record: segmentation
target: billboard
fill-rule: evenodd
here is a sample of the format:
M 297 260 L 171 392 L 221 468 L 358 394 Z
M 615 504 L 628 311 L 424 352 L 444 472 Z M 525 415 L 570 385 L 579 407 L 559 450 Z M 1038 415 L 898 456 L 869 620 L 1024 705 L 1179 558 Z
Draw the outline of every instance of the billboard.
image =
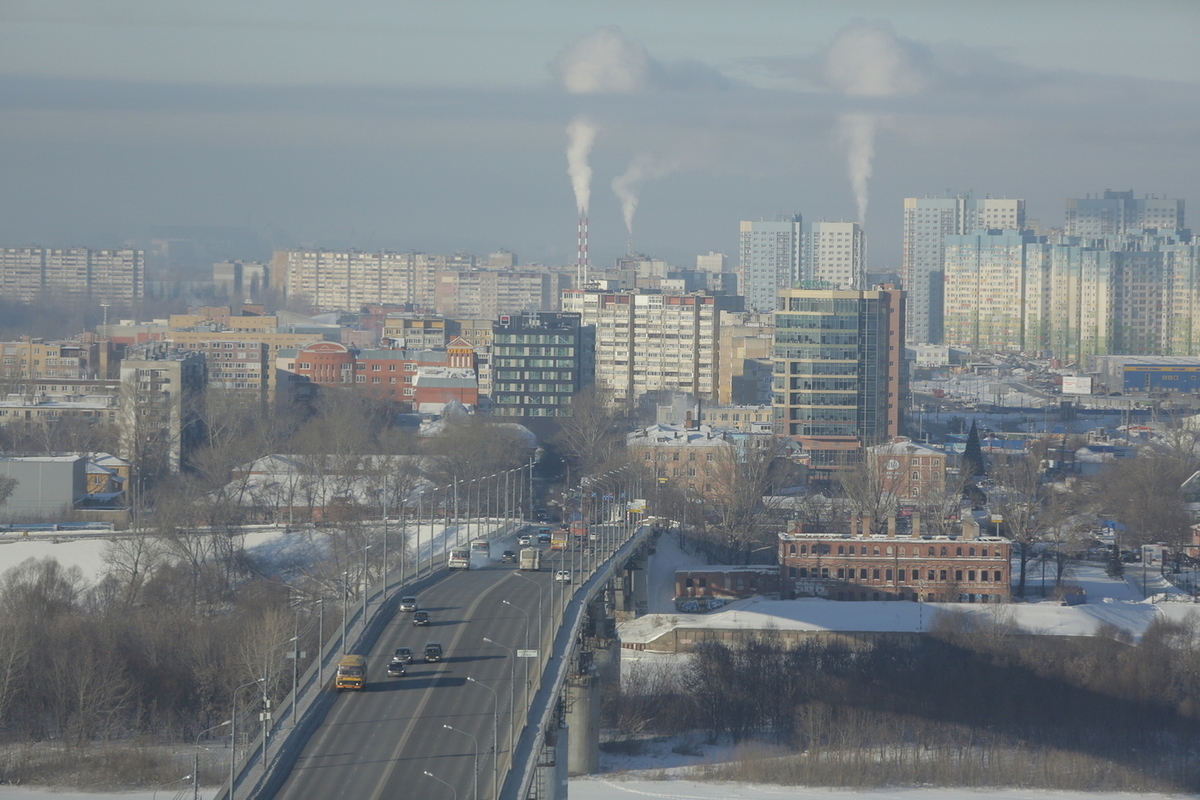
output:
M 1093 390 L 1092 388 L 1093 378 L 1089 376 L 1069 376 L 1063 376 L 1062 390 L 1062 394 L 1085 395 L 1091 395 Z

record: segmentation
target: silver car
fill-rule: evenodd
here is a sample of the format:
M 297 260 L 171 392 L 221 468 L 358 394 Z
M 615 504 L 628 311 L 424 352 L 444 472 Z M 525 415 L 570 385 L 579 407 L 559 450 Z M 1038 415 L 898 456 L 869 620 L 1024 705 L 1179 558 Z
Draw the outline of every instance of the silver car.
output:
M 418 602 L 416 597 L 412 596 L 405 597 L 402 597 L 399 604 L 399 611 L 414 612 L 418 610 Z

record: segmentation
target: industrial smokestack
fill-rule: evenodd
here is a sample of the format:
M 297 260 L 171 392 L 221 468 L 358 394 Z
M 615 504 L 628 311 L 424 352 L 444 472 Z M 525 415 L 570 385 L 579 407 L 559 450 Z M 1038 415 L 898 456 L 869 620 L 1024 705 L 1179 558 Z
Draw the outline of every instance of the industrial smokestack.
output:
M 578 223 L 577 266 L 577 276 L 578 288 L 584 288 L 588 279 L 588 270 L 589 266 L 588 255 L 588 218 L 585 216 L 580 216 Z

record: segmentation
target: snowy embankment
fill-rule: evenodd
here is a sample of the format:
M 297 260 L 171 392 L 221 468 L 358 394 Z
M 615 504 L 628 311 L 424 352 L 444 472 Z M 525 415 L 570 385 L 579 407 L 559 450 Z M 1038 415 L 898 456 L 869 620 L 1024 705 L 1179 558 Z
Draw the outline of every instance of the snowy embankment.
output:
M 1092 636 L 1102 624 L 1110 624 L 1129 632 L 1137 640 L 1157 616 L 1180 620 L 1200 613 L 1200 606 L 1190 603 L 1160 602 L 1167 583 L 1160 578 L 1147 580 L 1151 598 L 1143 598 L 1140 573 L 1132 569 L 1125 579 L 1108 579 L 1101 564 L 1074 564 L 1065 580 L 1084 589 L 1088 602 L 1077 606 L 1061 606 L 1056 601 L 1037 598 L 1009 604 L 922 603 L 889 601 L 838 602 L 821 599 L 771 600 L 761 597 L 742 599 L 709 614 L 682 614 L 674 611 L 674 571 L 703 564 L 699 557 L 681 550 L 676 536 L 662 535 L 647 567 L 650 614 L 618 625 L 620 639 L 626 643 L 647 643 L 676 627 L 719 629 L 840 631 L 855 632 L 925 632 L 937 613 L 961 613 L 1013 625 L 1029 633 L 1066 636 Z M 1030 586 L 1039 586 L 1039 572 L 1029 579 Z

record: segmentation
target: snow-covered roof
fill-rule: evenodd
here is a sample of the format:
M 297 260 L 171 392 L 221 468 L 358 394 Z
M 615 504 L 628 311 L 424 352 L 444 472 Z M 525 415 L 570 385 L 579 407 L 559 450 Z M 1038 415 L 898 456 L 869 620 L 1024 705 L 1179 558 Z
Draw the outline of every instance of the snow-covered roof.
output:
M 866 448 L 868 452 L 880 455 L 931 455 L 944 456 L 945 454 L 943 450 L 933 448 L 921 443 L 913 441 L 904 437 L 898 437 L 891 442 Z
M 660 423 L 643 428 L 626 435 L 627 446 L 727 446 L 732 444 L 730 431 L 703 424 L 693 427 Z

